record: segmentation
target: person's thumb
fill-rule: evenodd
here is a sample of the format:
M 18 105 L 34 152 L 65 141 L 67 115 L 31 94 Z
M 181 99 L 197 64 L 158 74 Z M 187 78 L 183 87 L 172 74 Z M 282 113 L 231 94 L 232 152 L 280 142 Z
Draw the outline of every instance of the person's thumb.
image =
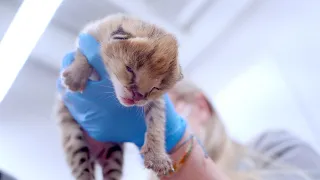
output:
M 78 47 L 81 52 L 87 59 L 89 64 L 93 66 L 100 76 L 100 77 L 104 77 L 106 74 L 105 68 L 100 54 L 100 44 L 92 35 L 84 33 L 79 35 L 79 42 Z

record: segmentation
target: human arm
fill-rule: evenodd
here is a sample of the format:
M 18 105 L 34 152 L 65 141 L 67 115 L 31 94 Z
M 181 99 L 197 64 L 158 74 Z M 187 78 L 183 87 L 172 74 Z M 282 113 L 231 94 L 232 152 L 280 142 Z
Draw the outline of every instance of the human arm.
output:
M 181 168 L 181 169 L 174 173 L 170 176 L 161 178 L 161 180 L 193 180 L 197 179 L 206 180 L 229 180 L 229 179 L 215 164 L 212 159 L 206 157 L 201 145 L 196 141 L 194 141 L 194 145 L 190 155 Z M 183 155 L 187 148 L 187 147 L 188 146 L 184 145 L 175 152 L 171 154 L 170 155 L 173 162 L 178 161 Z M 187 128 L 186 130 L 183 137 L 180 141 L 175 147 L 179 147 L 190 135 L 190 130 L 189 132 Z

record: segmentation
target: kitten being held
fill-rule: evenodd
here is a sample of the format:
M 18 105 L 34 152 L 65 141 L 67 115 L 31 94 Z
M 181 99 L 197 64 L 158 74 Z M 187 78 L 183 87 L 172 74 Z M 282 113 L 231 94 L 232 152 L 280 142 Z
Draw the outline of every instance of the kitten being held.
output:
M 178 61 L 178 45 L 176 40 L 173 35 L 156 26 L 132 17 L 118 14 L 109 16 L 101 20 L 96 21 L 90 24 L 84 29 L 82 33 L 87 33 L 93 36 L 101 44 L 101 55 L 103 62 L 112 82 L 116 96 L 120 103 L 124 106 L 144 106 L 144 112 L 147 129 L 145 136 L 145 142 L 140 151 L 144 156 L 144 162 L 146 167 L 151 169 L 160 175 L 168 173 L 172 168 L 172 162 L 166 152 L 165 145 L 165 103 L 162 96 L 179 81 L 183 78 Z M 86 144 L 85 140 L 80 138 L 73 140 L 69 137 L 83 137 L 83 132 L 66 107 L 61 100 L 59 104 L 59 109 L 58 113 L 63 135 L 64 146 L 68 161 L 75 177 L 79 180 L 94 179 L 92 163 L 87 159 L 81 156 L 90 157 L 90 150 L 81 151 Z M 87 81 L 93 71 L 86 58 L 78 49 L 73 62 L 62 74 L 65 87 L 72 91 L 84 91 Z M 114 151 L 115 149 L 119 150 L 121 162 L 123 158 L 122 144 L 108 143 L 106 152 Z M 80 159 L 86 159 L 80 164 L 74 164 L 75 158 Z M 112 176 L 113 180 L 121 177 L 111 173 L 103 176 Z M 81 155 L 75 156 L 76 152 L 85 152 Z M 121 169 L 117 169 L 117 172 L 121 171 Z M 119 160 L 119 156 L 115 159 Z

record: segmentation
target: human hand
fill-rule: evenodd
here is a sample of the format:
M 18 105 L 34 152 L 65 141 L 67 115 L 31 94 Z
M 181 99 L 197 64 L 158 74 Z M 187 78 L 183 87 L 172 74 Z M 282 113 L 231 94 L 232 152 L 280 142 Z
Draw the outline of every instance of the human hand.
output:
M 82 34 L 79 38 L 79 50 L 85 55 L 89 62 L 100 76 L 100 80 L 96 81 L 88 80 L 86 87 L 82 93 L 66 91 L 65 92 L 62 86 L 60 77 L 57 82 L 59 91 L 63 94 L 63 100 L 72 115 L 81 127 L 87 132 L 89 136 L 98 141 L 105 142 L 132 142 L 141 148 L 144 143 L 144 135 L 146 131 L 146 126 L 142 107 L 125 107 L 120 104 L 114 93 L 113 86 L 106 71 L 100 55 L 100 45 L 90 34 Z M 168 153 L 178 142 L 182 137 L 185 131 L 186 126 L 186 122 L 176 113 L 168 95 L 164 95 L 166 106 L 166 149 Z M 74 51 L 73 53 L 69 53 L 64 57 L 61 71 L 70 65 L 74 59 Z

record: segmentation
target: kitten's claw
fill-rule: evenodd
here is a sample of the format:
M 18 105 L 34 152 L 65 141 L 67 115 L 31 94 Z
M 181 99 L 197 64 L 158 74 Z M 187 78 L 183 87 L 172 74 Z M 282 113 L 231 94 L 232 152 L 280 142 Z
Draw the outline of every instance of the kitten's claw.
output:
M 171 159 L 170 158 L 165 152 L 161 153 L 155 153 L 155 151 L 151 151 L 146 148 L 143 147 L 141 151 L 141 152 L 144 156 L 144 163 L 145 167 L 152 170 L 159 175 L 163 175 L 167 174 L 172 171 L 174 171 L 174 170 Z
M 146 167 L 146 168 L 151 169 L 156 173 L 160 175 L 165 175 L 172 171 L 170 170 L 173 169 L 171 159 L 168 157 L 157 157 L 153 156 L 152 160 L 151 158 L 145 159 L 144 163 Z

